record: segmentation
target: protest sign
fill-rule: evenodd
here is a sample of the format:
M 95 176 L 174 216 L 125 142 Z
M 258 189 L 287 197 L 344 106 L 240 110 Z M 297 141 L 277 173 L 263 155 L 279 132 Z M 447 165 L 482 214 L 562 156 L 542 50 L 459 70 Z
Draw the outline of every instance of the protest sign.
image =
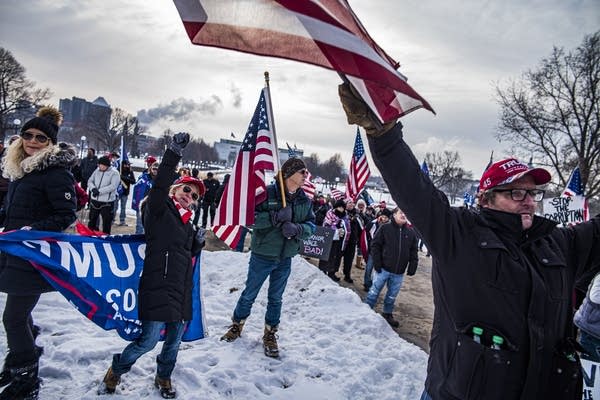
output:
M 581 359 L 583 376 L 583 389 L 582 400 L 589 400 L 600 399 L 600 364 L 586 359 L 582 357 Z
M 543 215 L 544 217 L 555 221 L 561 225 L 566 226 L 583 222 L 587 219 L 585 201 L 585 197 L 581 196 L 573 196 L 569 197 L 559 197 L 544 199 L 543 204 Z
M 328 227 L 317 226 L 314 234 L 304 241 L 301 247 L 301 255 L 308 257 L 317 258 L 321 260 L 327 260 L 329 257 L 334 231 Z

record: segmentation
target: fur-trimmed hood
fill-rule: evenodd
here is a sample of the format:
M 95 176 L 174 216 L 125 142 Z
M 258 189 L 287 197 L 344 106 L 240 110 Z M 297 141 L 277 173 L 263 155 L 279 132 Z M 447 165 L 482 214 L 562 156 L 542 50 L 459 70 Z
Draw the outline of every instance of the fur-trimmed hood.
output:
M 41 171 L 53 167 L 62 167 L 68 169 L 75 165 L 78 157 L 75 149 L 72 145 L 62 142 L 56 145 L 50 145 L 37 153 L 31 156 L 23 158 L 23 152 L 20 140 L 17 141 L 11 145 L 2 161 L 3 176 L 12 180 L 18 179 L 31 172 L 36 170 Z

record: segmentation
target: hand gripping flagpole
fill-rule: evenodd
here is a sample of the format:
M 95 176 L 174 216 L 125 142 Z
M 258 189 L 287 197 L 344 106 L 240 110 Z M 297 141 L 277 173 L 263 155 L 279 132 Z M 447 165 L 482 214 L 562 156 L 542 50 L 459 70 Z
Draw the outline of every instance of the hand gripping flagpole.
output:
M 265 85 L 267 101 L 266 102 L 267 106 L 267 110 L 271 124 L 270 128 L 273 133 L 273 141 L 272 145 L 274 146 L 273 151 L 275 162 L 274 162 L 277 172 L 277 180 L 279 181 L 283 207 L 286 207 L 285 189 L 284 187 L 283 176 L 279 165 L 280 159 L 278 149 L 279 149 L 277 141 L 274 118 L 273 117 L 271 99 L 269 81 L 269 72 L 265 70 L 264 74 L 265 80 Z

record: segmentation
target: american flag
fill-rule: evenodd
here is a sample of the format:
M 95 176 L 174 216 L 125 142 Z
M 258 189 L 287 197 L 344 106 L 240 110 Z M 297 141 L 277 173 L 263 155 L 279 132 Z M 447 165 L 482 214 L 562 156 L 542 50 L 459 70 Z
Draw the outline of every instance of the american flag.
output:
M 302 187 L 302 188 L 305 193 L 309 199 L 313 199 L 316 191 L 316 185 L 311 181 L 312 175 L 309 171 L 307 176 Z
M 335 188 L 330 188 L 330 192 L 332 197 L 336 200 L 344 199 L 345 198 L 345 194 L 339 190 Z
M 231 49 L 249 53 L 295 60 L 323 67 L 337 71 L 352 84 L 380 120 L 387 122 L 423 107 L 433 112 L 431 107 L 407 82 L 407 78 L 397 71 L 399 64 L 384 52 L 368 34 L 346 0 L 174 0 L 186 31 L 193 44 Z
M 562 195 L 563 197 L 582 196 L 584 195 L 584 191 L 582 186 L 580 170 L 577 166 L 572 172 L 565 188 Z
M 359 129 L 357 129 L 353 153 L 350 165 L 346 187 L 346 196 L 354 201 L 355 201 L 364 187 L 370 175 L 370 171 Z
M 236 247 L 240 238 L 241 227 L 254 224 L 254 213 L 255 205 L 266 199 L 266 192 L 265 171 L 275 171 L 274 133 L 272 127 L 269 96 L 268 88 L 264 88 L 261 93 L 260 98 L 236 159 L 228 184 L 225 188 L 219 205 L 216 214 L 215 222 L 213 228 L 214 234 L 232 248 Z

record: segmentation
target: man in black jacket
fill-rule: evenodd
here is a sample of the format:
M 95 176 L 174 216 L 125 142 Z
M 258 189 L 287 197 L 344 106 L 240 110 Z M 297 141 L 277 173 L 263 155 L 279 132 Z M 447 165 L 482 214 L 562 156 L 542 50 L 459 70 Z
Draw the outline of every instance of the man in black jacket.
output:
M 220 184 L 218 180 L 214 178 L 213 172 L 207 172 L 207 178 L 203 180 L 204 185 L 206 189 L 202 202 L 202 228 L 206 228 L 208 220 L 209 212 L 210 214 L 211 225 L 214 222 L 216 209 L 216 194 L 220 186 Z
M 376 272 L 373 282 L 364 301 L 372 308 L 376 306 L 378 297 L 384 286 L 387 286 L 387 291 L 385 296 L 382 315 L 391 326 L 395 328 L 400 325 L 393 317 L 393 310 L 396 298 L 402 286 L 405 271 L 410 276 L 415 274 L 418 262 L 416 234 L 413 229 L 407 226 L 407 220 L 405 215 L 400 209 L 396 208 L 390 223 L 381 226 L 371 243 L 371 251 L 370 255 L 373 259 L 373 265 Z
M 366 104 L 348 85 L 340 85 L 339 93 L 349 122 L 366 128 L 373 158 L 387 185 L 394 200 L 404 211 L 430 248 L 433 260 L 432 281 L 435 310 L 430 346 L 428 374 L 422 399 L 484 399 L 488 400 L 545 399 L 570 400 L 581 399 L 582 376 L 577 354 L 572 343 L 572 292 L 575 279 L 598 262 L 600 255 L 592 251 L 594 243 L 600 241 L 600 216 L 573 227 L 557 228 L 555 222 L 535 215 L 535 203 L 541 200 L 543 193 L 537 186 L 548 182 L 551 178 L 548 172 L 539 168 L 532 168 L 513 159 L 502 160 L 489 168 L 480 180 L 479 212 L 450 206 L 447 198 L 421 170 L 418 162 L 402 137 L 402 125 L 393 121 L 383 124 L 376 120 Z
M 87 156 L 81 160 L 80 164 L 81 178 L 81 185 L 83 189 L 87 191 L 87 184 L 89 179 L 98 166 L 98 158 L 95 154 L 95 148 L 88 148 L 87 152 Z

